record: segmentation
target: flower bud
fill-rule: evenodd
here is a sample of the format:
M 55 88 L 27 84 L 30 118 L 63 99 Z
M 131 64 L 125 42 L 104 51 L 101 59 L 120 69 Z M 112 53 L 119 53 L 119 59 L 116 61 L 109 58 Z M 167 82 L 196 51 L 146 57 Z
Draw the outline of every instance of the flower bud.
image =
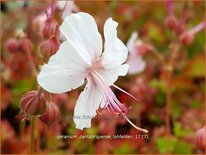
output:
M 185 30 L 185 23 L 180 21 L 177 25 L 176 27 L 176 31 L 175 29 L 177 35 L 178 35 L 182 34 Z
M 58 106 L 53 102 L 48 102 L 47 104 L 47 108 L 45 113 L 40 117 L 40 120 L 46 124 L 48 125 L 46 126 L 51 126 L 54 122 L 58 120 L 60 116 L 60 112 Z
M 58 24 L 54 18 L 49 17 L 45 22 L 44 26 L 43 27 L 43 37 L 47 39 L 51 37 L 51 36 L 56 34 L 58 30 Z
M 8 51 L 12 53 L 16 51 L 19 46 L 19 41 L 17 39 L 11 38 L 7 40 L 5 46 Z
M 32 26 L 34 31 L 36 31 L 41 32 L 43 28 L 43 26 L 47 18 L 46 14 L 41 14 L 37 16 L 32 20 Z
M 42 94 L 40 93 L 42 92 L 35 91 L 31 91 L 27 93 L 22 97 L 22 98 L 20 102 L 20 107 L 22 111 L 26 114 L 26 116 L 30 117 L 31 116 L 37 116 L 43 114 L 46 110 L 46 102 Z
M 150 50 L 149 45 L 143 43 L 141 44 L 137 47 L 137 49 L 138 55 L 143 56 L 145 56 L 149 51 Z
M 22 38 L 20 41 L 20 47 L 23 52 L 28 53 L 32 51 L 32 47 L 33 47 L 31 40 L 27 38 Z
M 189 45 L 193 43 L 194 37 L 194 33 L 191 31 L 186 31 L 182 33 L 179 38 L 182 43 L 186 45 Z
M 176 19 L 174 15 L 170 15 L 166 17 L 168 18 L 165 19 L 165 24 L 168 28 L 172 30 L 176 28 L 177 23 Z
M 205 150 L 205 140 L 206 142 L 205 135 L 205 127 L 202 128 L 196 131 L 195 140 L 195 142 L 198 148 L 203 151 Z
M 50 57 L 57 52 L 58 48 L 59 50 L 60 43 L 57 37 L 55 36 L 51 37 L 50 39 L 45 41 L 41 43 L 40 48 L 41 53 L 45 58 L 49 58 Z

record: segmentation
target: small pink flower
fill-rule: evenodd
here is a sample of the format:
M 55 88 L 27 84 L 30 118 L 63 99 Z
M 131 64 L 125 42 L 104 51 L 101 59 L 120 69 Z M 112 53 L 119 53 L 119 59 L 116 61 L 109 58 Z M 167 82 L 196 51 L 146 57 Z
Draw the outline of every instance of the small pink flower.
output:
M 145 62 L 142 58 L 142 54 L 143 54 L 147 53 L 144 51 L 148 49 L 147 48 L 143 48 L 143 46 L 145 46 L 142 42 L 141 40 L 137 39 L 138 38 L 138 34 L 135 32 L 133 32 L 130 38 L 127 43 L 127 47 L 129 52 L 129 55 L 126 63 L 129 65 L 129 74 L 134 74 L 142 72 L 145 68 L 146 67 L 146 63 Z
M 189 30 L 182 33 L 179 38 L 182 43 L 188 45 L 192 44 L 194 40 L 195 34 L 201 30 L 204 29 L 205 25 L 205 22 L 201 22 L 201 23 Z
M 37 78 L 38 83 L 47 91 L 53 93 L 63 93 L 79 87 L 84 84 L 85 79 L 87 80 L 87 84 L 84 90 L 80 95 L 77 101 L 74 112 L 74 117 L 73 119 L 78 129 L 88 128 L 91 127 L 91 119 L 96 116 L 96 112 L 99 107 L 105 107 L 112 113 L 121 113 L 127 121 L 135 128 L 144 132 L 148 131 L 135 126 L 127 117 L 126 114 L 128 110 L 117 98 L 110 87 L 113 86 L 126 93 L 131 96 L 130 94 L 113 84 L 118 78 L 118 76 L 123 76 L 127 74 L 129 66 L 126 64 L 122 64 L 127 60 L 128 51 L 126 47 L 123 43 L 117 36 L 117 30 L 116 30 L 118 23 L 110 18 L 105 22 L 104 29 L 104 36 L 105 40 L 104 45 L 104 53 L 103 51 L 102 38 L 99 32 L 95 21 L 92 16 L 86 13 L 81 12 L 79 13 L 71 14 L 65 18 L 63 23 L 60 28 L 60 30 L 65 36 L 68 39 L 62 43 L 57 53 L 50 58 L 48 63 L 43 66 Z

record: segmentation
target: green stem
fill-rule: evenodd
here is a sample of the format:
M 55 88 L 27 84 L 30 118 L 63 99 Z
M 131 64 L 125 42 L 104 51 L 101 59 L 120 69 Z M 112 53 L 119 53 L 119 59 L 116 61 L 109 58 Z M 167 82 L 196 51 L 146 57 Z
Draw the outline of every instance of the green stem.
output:
M 24 132 L 26 122 L 27 121 L 23 120 L 20 125 L 20 134 L 19 132 L 20 138 L 20 142 L 22 140 L 22 136 Z
M 166 74 L 167 74 L 166 79 L 166 130 L 167 136 L 170 136 L 171 130 L 170 122 L 171 108 L 171 71 L 168 70 Z
M 30 149 L 30 153 L 33 154 L 34 154 L 35 138 L 35 118 L 33 115 L 31 118 L 31 138 Z

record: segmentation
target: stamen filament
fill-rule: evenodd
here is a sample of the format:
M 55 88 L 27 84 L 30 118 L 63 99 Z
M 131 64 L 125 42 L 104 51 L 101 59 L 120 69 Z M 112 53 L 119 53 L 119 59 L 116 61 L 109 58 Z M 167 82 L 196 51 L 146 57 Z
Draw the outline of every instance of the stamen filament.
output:
M 106 106 L 109 112 L 114 114 L 116 113 L 115 110 L 123 116 L 127 121 L 130 124 L 136 129 L 142 132 L 147 133 L 148 133 L 148 130 L 138 127 L 133 123 L 129 120 L 125 114 L 126 112 L 127 114 L 128 110 L 116 97 L 115 94 L 114 94 L 109 86 L 99 73 L 94 70 L 92 70 L 91 75 L 91 77 L 96 83 L 99 87 L 102 92 L 104 97 L 105 97 L 106 102 Z M 112 85 L 116 88 L 120 90 L 133 98 L 134 98 L 133 96 L 122 89 L 115 85 Z

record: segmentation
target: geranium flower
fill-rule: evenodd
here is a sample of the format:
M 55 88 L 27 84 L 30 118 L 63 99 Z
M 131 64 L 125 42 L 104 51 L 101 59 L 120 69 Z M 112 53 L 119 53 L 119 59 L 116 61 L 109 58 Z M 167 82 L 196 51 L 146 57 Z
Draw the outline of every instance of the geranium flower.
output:
M 135 32 L 133 32 L 127 43 L 127 47 L 129 51 L 129 54 L 127 62 L 126 62 L 129 66 L 129 74 L 134 74 L 139 73 L 143 71 L 145 69 L 146 65 L 145 61 L 142 59 L 142 55 L 146 54 L 145 53 L 146 50 L 147 52 L 147 47 L 145 46 L 144 45 L 140 39 L 138 39 L 138 34 Z
M 129 65 L 123 63 L 127 60 L 128 51 L 126 47 L 123 43 L 117 36 L 117 30 L 116 30 L 118 23 L 110 18 L 105 22 L 104 29 L 104 36 L 105 40 L 104 47 L 104 52 L 102 52 L 102 38 L 99 32 L 95 21 L 92 16 L 86 13 L 81 12 L 79 13 L 71 14 L 65 18 L 63 23 L 60 28 L 60 30 L 65 36 L 68 39 L 62 43 L 57 53 L 50 58 L 48 64 L 43 65 L 42 69 L 37 78 L 39 85 L 49 92 L 54 93 L 63 93 L 74 89 L 84 84 L 86 78 L 87 84 L 84 90 L 80 95 L 77 101 L 74 111 L 74 117 L 73 119 L 78 129 L 88 128 L 91 127 L 91 120 L 96 114 L 99 107 L 103 108 L 104 107 L 108 109 L 112 113 L 121 113 L 129 123 L 137 129 L 147 133 L 147 131 L 136 126 L 126 117 L 127 109 L 117 98 L 109 86 L 113 86 L 131 96 L 130 94 L 113 84 L 118 78 L 118 76 L 123 76 L 127 74 Z

